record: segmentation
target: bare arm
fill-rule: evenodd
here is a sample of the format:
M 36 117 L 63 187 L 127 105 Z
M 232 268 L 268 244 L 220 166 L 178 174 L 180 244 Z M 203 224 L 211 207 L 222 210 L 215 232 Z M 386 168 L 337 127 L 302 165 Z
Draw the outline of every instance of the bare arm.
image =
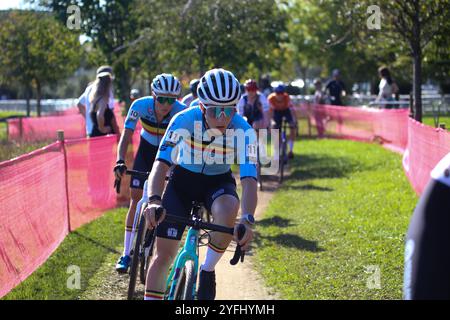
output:
M 77 106 L 80 113 L 83 117 L 84 118 L 86 118 L 86 106 L 80 103 L 78 103 Z
M 241 180 L 242 187 L 242 191 L 241 212 L 244 214 L 254 214 L 256 209 L 257 203 L 257 183 L 255 179 L 251 178 L 245 178 Z
M 155 161 L 152 168 L 151 173 L 148 180 L 149 185 L 148 192 L 148 196 L 157 195 L 162 196 L 163 190 L 164 192 L 166 174 L 170 167 L 165 163 L 161 161 Z
M 151 173 L 148 179 L 149 186 L 148 191 L 148 196 L 149 198 L 154 195 L 160 196 L 161 198 L 164 189 L 165 183 L 165 178 L 166 174 L 170 167 L 165 163 L 161 161 L 155 161 L 152 168 Z M 156 210 L 161 204 L 161 200 L 152 200 L 149 204 L 144 210 L 144 215 L 147 222 L 147 226 L 150 228 L 156 227 L 158 223 L 165 218 L 165 211 L 158 222 L 155 217 Z
M 123 160 L 125 159 L 128 148 L 128 146 L 134 131 L 130 129 L 125 129 L 122 133 L 119 143 L 118 148 L 117 161 L 119 160 Z

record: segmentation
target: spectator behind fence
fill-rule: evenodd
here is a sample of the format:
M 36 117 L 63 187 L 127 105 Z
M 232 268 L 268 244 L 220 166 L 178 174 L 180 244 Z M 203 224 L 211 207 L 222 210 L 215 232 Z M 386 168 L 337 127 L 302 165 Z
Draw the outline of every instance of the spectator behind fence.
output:
M 91 137 L 101 136 L 113 133 L 118 133 L 116 120 L 113 111 L 109 108 L 108 103 L 110 99 L 112 80 L 112 75 L 108 72 L 103 72 L 98 74 L 96 79 L 93 84 L 89 96 L 89 102 L 90 106 L 89 115 L 92 125 L 91 130 L 88 135 Z
M 316 126 L 318 133 L 319 138 L 324 136 L 325 129 L 323 121 L 325 121 L 317 110 L 314 110 L 318 104 L 325 104 L 325 96 L 323 91 L 322 90 L 322 83 L 320 79 L 316 78 L 314 81 L 315 91 L 313 101 L 313 113 L 315 118 Z
M 344 82 L 340 80 L 340 72 L 338 69 L 334 69 L 332 75 L 332 80 L 330 80 L 326 86 L 325 90 L 328 94 L 330 99 L 330 104 L 333 105 L 343 105 L 341 98 L 342 97 L 346 95 L 346 90 Z
M 392 80 L 389 69 L 385 66 L 381 66 L 378 70 L 381 80 L 379 84 L 379 92 L 376 101 L 378 102 L 382 102 L 381 106 L 389 109 L 398 107 L 398 105 L 389 104 L 383 103 L 389 101 L 399 100 L 398 98 L 399 89 L 396 83 Z M 394 98 L 395 95 L 395 100 Z
M 323 104 L 325 103 L 325 99 L 324 94 L 322 90 L 322 83 L 320 79 L 318 78 L 316 78 L 313 83 L 315 88 L 314 98 L 313 100 L 314 104 Z
M 93 87 L 94 82 L 89 83 L 83 94 L 79 97 L 77 106 L 81 115 L 85 118 L 86 131 L 86 135 L 89 135 L 92 130 L 92 122 L 89 115 L 90 105 L 89 97 Z M 100 66 L 97 70 L 96 74 L 98 75 L 104 72 L 109 73 L 114 79 L 112 67 L 104 65 L 106 66 Z M 108 106 L 112 111 L 114 108 L 113 87 L 111 84 L 109 99 Z

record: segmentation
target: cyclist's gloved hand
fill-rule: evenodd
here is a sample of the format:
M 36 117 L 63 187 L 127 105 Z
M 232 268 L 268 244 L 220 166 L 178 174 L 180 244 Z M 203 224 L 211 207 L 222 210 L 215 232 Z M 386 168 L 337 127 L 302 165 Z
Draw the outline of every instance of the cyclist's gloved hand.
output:
M 253 239 L 253 231 L 251 227 L 244 223 L 242 224 L 245 228 L 245 233 L 242 238 L 238 241 L 238 230 L 239 224 L 235 225 L 234 232 L 234 239 L 241 247 L 242 251 L 247 251 L 250 247 L 251 240 Z
M 125 164 L 124 160 L 118 160 L 113 170 L 115 175 L 115 178 L 118 180 L 120 180 L 125 172 L 126 172 L 127 168 Z
M 166 214 L 166 210 L 159 204 L 154 203 L 150 203 L 144 208 L 144 212 L 143 213 L 146 220 L 147 226 L 147 228 L 152 229 L 158 225 L 158 224 L 164 220 Z M 160 219 L 157 219 L 156 214 L 157 210 L 162 213 L 159 218 Z

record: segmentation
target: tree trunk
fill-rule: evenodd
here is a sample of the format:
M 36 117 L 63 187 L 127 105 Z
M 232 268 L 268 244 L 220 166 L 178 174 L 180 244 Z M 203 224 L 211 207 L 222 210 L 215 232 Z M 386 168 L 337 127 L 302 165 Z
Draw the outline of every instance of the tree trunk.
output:
M 422 55 L 419 49 L 419 52 L 415 53 L 413 59 L 413 66 L 414 70 L 413 73 L 413 89 L 414 95 L 415 115 L 415 120 L 422 122 L 422 100 L 421 96 L 422 74 Z
M 422 122 L 422 101 L 421 96 L 422 74 L 422 58 L 421 35 L 420 8 L 420 1 L 416 0 L 413 3 L 415 10 L 415 14 L 412 20 L 413 21 L 413 25 L 411 45 L 413 60 L 413 90 L 414 98 L 415 114 L 414 116 L 416 121 Z
M 27 117 L 30 117 L 31 115 L 31 109 L 30 100 L 32 96 L 32 90 L 30 85 L 27 85 L 26 88 L 26 113 Z
M 36 101 L 37 105 L 36 106 L 37 112 L 37 116 L 40 117 L 41 115 L 41 86 L 39 81 L 37 79 L 36 84 L 36 94 L 37 92 Z

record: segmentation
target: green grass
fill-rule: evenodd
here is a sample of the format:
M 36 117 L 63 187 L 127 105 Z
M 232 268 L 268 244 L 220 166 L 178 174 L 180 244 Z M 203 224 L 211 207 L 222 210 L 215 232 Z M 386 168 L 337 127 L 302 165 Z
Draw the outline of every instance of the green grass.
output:
M 402 299 L 404 237 L 417 199 L 402 169 L 401 157 L 376 145 L 340 140 L 303 140 L 295 144 L 295 158 L 291 163 L 292 175 L 275 194 L 262 220 L 257 223 L 256 236 L 256 265 L 268 284 L 280 293 L 284 299 Z M 379 266 L 381 273 L 381 289 L 368 289 L 367 284 L 370 274 L 366 273 L 366 268 L 372 265 Z
M 123 245 L 124 222 L 127 208 L 122 208 L 110 211 L 98 219 L 80 228 L 74 232 L 68 235 L 59 247 L 43 265 L 21 284 L 14 289 L 2 299 L 46 299 L 65 300 L 78 299 L 88 287 L 89 282 L 108 255 L 112 253 L 118 257 L 122 253 L 117 250 Z M 67 284 L 68 278 L 74 273 L 67 273 L 68 267 L 74 265 L 80 267 L 81 281 L 81 289 L 68 289 Z
M 49 144 L 55 141 L 47 141 L 30 143 L 14 142 L 9 142 L 4 140 L 0 140 L 0 162 L 8 160 L 30 152 L 45 146 Z
M 423 117 L 423 123 L 430 126 L 435 127 L 435 121 L 433 116 L 430 116 L 428 115 Z M 450 130 L 450 116 L 440 116 L 439 119 L 439 123 L 445 123 L 446 125 L 447 130 Z

